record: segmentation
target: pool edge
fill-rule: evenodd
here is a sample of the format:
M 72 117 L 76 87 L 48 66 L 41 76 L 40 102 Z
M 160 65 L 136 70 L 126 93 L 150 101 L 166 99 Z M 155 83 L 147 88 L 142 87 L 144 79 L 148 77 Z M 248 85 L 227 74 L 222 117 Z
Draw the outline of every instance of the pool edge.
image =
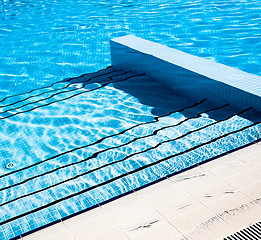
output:
M 112 66 L 126 70 L 131 70 L 140 73 L 145 73 L 154 79 L 163 83 L 184 96 L 189 96 L 194 99 L 205 98 L 215 103 L 223 101 L 230 104 L 235 107 L 252 107 L 258 110 L 261 110 L 261 76 L 252 74 L 218 63 L 199 57 L 150 41 L 131 35 L 117 38 L 110 40 L 111 58 Z

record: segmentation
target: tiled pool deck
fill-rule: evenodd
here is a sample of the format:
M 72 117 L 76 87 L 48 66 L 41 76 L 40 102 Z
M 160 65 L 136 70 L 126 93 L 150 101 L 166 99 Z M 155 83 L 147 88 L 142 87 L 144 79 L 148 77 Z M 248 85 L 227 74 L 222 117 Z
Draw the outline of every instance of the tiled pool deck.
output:
M 261 152 L 261 144 L 260 142 L 224 156 L 181 173 L 146 188 L 133 193 L 97 208 L 34 233 L 23 238 L 23 240 L 112 240 L 123 240 L 127 239 L 136 240 L 173 240 L 220 239 L 228 235 L 260 220 L 261 216 L 261 164 L 260 160 Z

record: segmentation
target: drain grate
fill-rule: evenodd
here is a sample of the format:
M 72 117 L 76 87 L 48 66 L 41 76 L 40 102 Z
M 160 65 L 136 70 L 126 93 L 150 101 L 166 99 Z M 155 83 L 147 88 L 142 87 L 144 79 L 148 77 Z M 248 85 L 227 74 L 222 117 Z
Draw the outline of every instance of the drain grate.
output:
M 257 222 L 259 223 L 256 223 L 235 233 L 223 239 L 224 240 L 260 240 L 261 238 L 261 222 Z
M 6 165 L 6 169 L 10 169 L 14 168 L 16 164 L 14 162 L 10 162 Z

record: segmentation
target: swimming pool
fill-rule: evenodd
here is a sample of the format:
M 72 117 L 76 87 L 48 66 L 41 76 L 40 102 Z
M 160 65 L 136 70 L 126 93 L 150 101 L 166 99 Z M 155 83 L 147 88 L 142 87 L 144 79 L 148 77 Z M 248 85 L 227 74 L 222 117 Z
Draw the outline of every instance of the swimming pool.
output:
M 152 1 L 145 3 L 135 3 L 131 1 L 108 2 L 62 1 L 47 1 L 21 2 L 2 1 L 0 31 L 1 40 L 0 85 L 1 94 L 0 103 L 0 158 L 0 235 L 1 239 L 11 239 L 38 228 L 99 205 L 187 168 L 193 166 L 224 153 L 260 139 L 261 113 L 251 108 L 234 108 L 226 103 L 214 106 L 204 99 L 195 102 L 176 93 L 145 75 L 109 67 L 109 38 L 131 33 L 201 56 L 209 58 L 260 75 L 259 41 L 260 33 L 259 5 L 257 1 L 241 1 L 208 3 L 204 1 L 176 1 L 175 3 Z M 236 32 L 239 39 L 234 38 Z M 78 76 L 87 72 L 91 73 Z
M 159 180 L 207 160 L 260 139 L 261 114 L 252 108 L 236 109 L 227 104 L 214 106 L 204 99 L 195 103 L 179 95 L 160 83 L 154 81 L 144 74 L 137 74 L 109 67 L 100 71 L 54 83 L 48 86 L 4 99 L 1 103 L 1 153 L 3 157 L 1 163 L 1 172 L 0 235 L 2 239 L 10 239 L 59 220 L 100 205 Z M 11 169 L 6 167 L 9 163 L 14 163 Z

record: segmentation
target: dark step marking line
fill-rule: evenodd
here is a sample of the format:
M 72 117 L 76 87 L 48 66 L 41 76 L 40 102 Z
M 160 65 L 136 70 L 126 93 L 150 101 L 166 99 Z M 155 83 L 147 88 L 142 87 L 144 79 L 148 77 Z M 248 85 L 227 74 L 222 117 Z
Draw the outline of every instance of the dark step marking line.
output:
M 74 89 L 62 91 L 58 92 L 53 94 L 48 97 L 41 99 L 38 100 L 33 102 L 30 102 L 21 106 L 14 108 L 9 109 L 1 112 L 0 113 L 1 114 L 8 112 L 17 110 L 26 106 L 31 105 L 35 103 L 41 102 L 52 98 L 57 95 L 59 95 L 65 93 L 71 92 L 78 91 L 82 89 L 84 89 L 84 87 L 88 84 L 90 83 L 86 83 L 82 85 L 82 87 Z M 131 72 L 131 71 L 127 72 L 123 72 L 122 74 L 115 75 L 107 78 L 110 78 L 112 80 L 113 77 L 116 77 L 124 75 Z M 69 83 L 68 87 L 70 85 Z M 104 82 L 106 82 L 105 80 Z M 103 83 L 102 81 L 101 83 Z M 62 98 L 61 100 L 63 100 Z
M 29 211 L 6 220 L 0 223 L 0 226 L 31 214 L 44 209 L 71 198 L 87 192 L 110 183 L 127 176 L 143 170 L 175 157 L 194 150 L 201 147 L 209 144 L 223 138 L 228 136 L 245 130 L 261 123 L 261 120 L 260 122 L 254 123 L 237 130 L 228 133 L 220 136 L 209 141 L 198 145 L 184 151 L 158 160 L 154 162 L 136 169 L 127 173 L 125 173 L 109 180 L 88 188 L 80 191 L 78 192 L 64 197 L 42 206 Z
M 17 115 L 32 111 L 38 108 L 50 105 L 54 103 L 63 101 L 79 95 L 90 92 L 97 90 L 106 86 L 111 83 L 114 83 L 128 80 L 128 78 L 118 81 L 110 81 L 101 85 L 102 86 L 93 89 L 84 91 L 70 96 L 65 98 L 54 101 L 49 103 L 34 107 L 34 108 L 20 112 L 4 117 L 0 118 L 0 120 L 3 120 Z M 56 95 L 63 93 L 64 92 L 59 92 L 61 93 L 53 94 L 52 96 L 45 99 L 34 102 L 34 103 L 42 101 L 50 98 Z M 123 75 L 129 72 L 125 72 L 124 74 L 114 76 L 110 77 L 107 77 L 111 80 L 112 80 L 112 77 L 115 77 Z M 140 76 L 142 75 L 135 75 L 131 77 L 135 77 Z M 71 91 L 75 91 L 80 89 L 74 89 L 72 90 L 68 90 Z M 146 74 L 141 74 L 144 75 Z M 66 92 L 68 92 L 67 90 Z
M 48 93 L 60 90 L 63 90 L 67 88 L 74 83 L 69 83 L 65 86 L 60 88 L 54 89 L 47 91 L 34 95 L 30 96 L 15 102 L 8 104 L 4 105 L 0 105 L 0 108 L 4 108 L 8 106 L 11 106 L 16 104 L 27 100 L 31 98 L 37 97 L 42 95 Z M 92 79 L 103 76 L 105 76 L 112 73 L 122 71 L 120 70 L 113 70 L 115 71 L 108 72 L 104 74 L 99 74 L 101 75 L 94 76 L 90 78 L 86 81 L 82 82 L 78 82 L 84 84 L 85 82 L 84 86 L 88 85 L 86 84 L 92 84 L 88 82 L 92 80 Z M 0 112 L 0 114 L 7 112 L 14 109 L 9 109 L 2 112 Z M 75 79 L 74 77 L 73 80 Z M 100 81 L 99 83 L 101 83 Z M 21 107 L 23 107 L 22 105 Z
M 84 162 L 96 157 L 101 153 L 111 150 L 116 149 L 120 147 L 125 146 L 138 140 L 147 138 L 155 135 L 160 131 L 165 129 L 174 127 L 178 126 L 187 121 L 193 119 L 197 119 L 201 114 L 213 111 L 224 108 L 225 107 L 229 105 L 225 103 L 225 105 L 199 113 L 194 117 L 189 118 L 181 121 L 178 123 L 166 126 L 163 127 L 156 130 L 151 134 L 146 135 L 139 137 L 134 138 L 128 142 L 120 145 L 111 147 L 97 152 L 93 154 L 89 157 L 81 160 L 77 162 L 72 163 L 62 166 L 59 167 L 43 173 L 36 175 L 18 183 L 1 188 L 0 187 L 0 191 L 1 191 L 20 185 L 25 183 L 36 178 L 41 177 L 50 173 L 58 171 L 58 170 Z M 215 122 L 210 124 L 209 126 L 210 126 L 223 121 L 222 119 L 221 121 Z M 242 111 L 241 110 L 238 114 L 245 112 L 246 110 Z M 129 156 L 133 156 L 137 154 L 132 154 Z M 224 121 L 230 118 L 229 116 L 228 118 L 224 120 Z M 236 115 L 231 115 L 233 116 L 237 115 L 235 114 Z M 204 128 L 205 127 L 201 128 L 204 129 Z
M 92 143 L 82 146 L 69 150 L 51 157 L 43 160 L 39 162 L 33 164 L 20 169 L 18 169 L 0 176 L 0 179 L 9 175 L 25 170 L 43 163 L 56 158 L 75 151 L 92 146 L 96 144 L 100 143 L 104 140 L 111 137 L 117 136 L 135 128 L 140 126 L 150 124 L 156 122 L 158 122 L 160 118 L 168 117 L 169 116 L 174 113 L 179 112 L 185 111 L 187 109 L 195 107 L 206 102 L 206 99 L 204 99 L 199 102 L 187 107 L 185 107 L 181 109 L 172 111 L 164 115 L 158 116 L 156 118 L 155 116 L 153 121 L 146 122 L 140 123 L 121 131 L 115 134 L 109 135 L 102 138 Z
M 9 96 L 6 97 L 1 100 L 0 101 L 1 102 L 5 101 L 7 99 L 18 96 L 28 94 L 33 92 L 34 91 L 43 89 L 52 87 L 54 85 L 58 83 L 62 83 L 70 81 L 74 79 L 80 78 L 85 76 L 91 73 L 86 73 L 88 74 L 84 74 L 78 77 L 71 78 L 64 80 L 53 83 L 50 85 L 43 87 L 33 89 L 27 92 L 13 95 Z M 104 69 L 100 69 L 99 71 L 93 73 L 97 73 L 99 72 L 107 69 L 112 68 L 112 66 L 108 66 L 108 67 Z
M 133 153 L 127 156 L 122 159 L 103 165 L 85 172 L 74 176 L 65 180 L 52 185 L 38 190 L 18 197 L 1 204 L 0 203 L 0 207 L 20 199 L 43 191 L 62 184 L 88 174 L 104 168 L 126 160 L 136 155 L 158 148 L 162 144 L 178 140 L 183 138 L 193 133 L 198 132 L 201 130 L 228 120 L 233 117 L 244 113 L 252 109 L 253 108 L 249 108 L 232 115 L 231 115 L 224 119 L 217 122 L 212 123 L 197 129 L 188 132 L 173 139 L 171 139 L 160 142 L 154 146 L 139 152 Z M 84 162 L 96 157 L 96 156 L 91 155 L 93 156 L 91 156 L 76 163 L 73 163 L 50 171 L 27 179 L 24 181 L 0 190 L 1 191 L 15 186 L 20 185 L 38 177 L 57 171 L 59 169 Z M 112 147 L 112 148 L 100 151 L 97 155 L 102 152 L 113 149 L 115 147 Z M 156 134 L 152 134 L 152 135 L 156 135 L 157 133 Z M 122 145 L 126 145 L 128 144 L 124 144 Z

